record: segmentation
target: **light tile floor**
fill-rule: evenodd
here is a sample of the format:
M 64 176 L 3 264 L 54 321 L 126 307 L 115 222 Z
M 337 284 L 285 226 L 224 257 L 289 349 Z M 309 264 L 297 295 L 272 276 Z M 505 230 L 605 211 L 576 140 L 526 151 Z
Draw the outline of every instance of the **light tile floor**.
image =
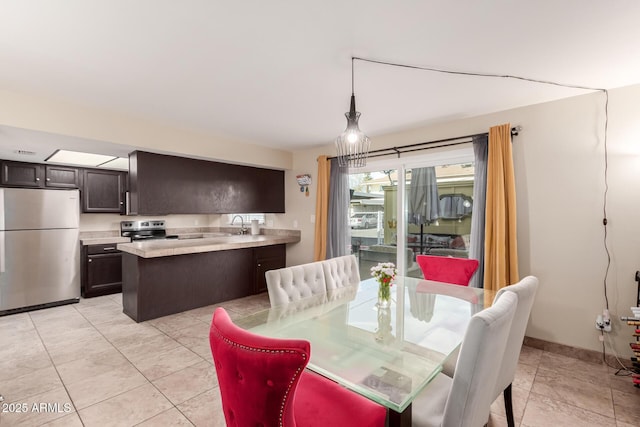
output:
M 224 426 L 214 369 L 208 343 L 208 328 L 215 305 L 138 324 L 122 313 L 121 294 L 83 300 L 76 304 L 0 317 L 0 392 L 5 398 L 0 415 L 0 427 L 11 426 Z M 630 379 L 613 376 L 613 369 L 524 346 L 513 391 L 516 420 L 519 426 L 608 426 L 627 427 L 640 425 L 640 389 L 632 387 Z M 236 322 L 269 305 L 267 294 L 221 303 Z M 501 397 L 492 405 L 490 426 L 506 426 L 503 402 Z

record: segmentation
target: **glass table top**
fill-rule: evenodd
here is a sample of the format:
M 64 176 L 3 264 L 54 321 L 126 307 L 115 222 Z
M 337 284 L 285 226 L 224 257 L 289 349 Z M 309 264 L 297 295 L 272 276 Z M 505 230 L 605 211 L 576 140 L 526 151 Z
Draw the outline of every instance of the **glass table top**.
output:
M 240 326 L 249 327 L 252 332 L 270 337 L 306 339 L 311 343 L 311 355 L 308 368 L 341 384 L 397 412 L 402 412 L 442 369 L 442 364 L 460 345 L 471 316 L 484 308 L 483 290 L 406 277 L 397 277 L 392 288 L 392 305 L 386 309 L 377 308 L 377 282 L 373 279 L 362 281 L 358 287 L 345 288 L 339 298 L 328 301 L 325 295 L 306 298 L 301 301 L 259 312 Z

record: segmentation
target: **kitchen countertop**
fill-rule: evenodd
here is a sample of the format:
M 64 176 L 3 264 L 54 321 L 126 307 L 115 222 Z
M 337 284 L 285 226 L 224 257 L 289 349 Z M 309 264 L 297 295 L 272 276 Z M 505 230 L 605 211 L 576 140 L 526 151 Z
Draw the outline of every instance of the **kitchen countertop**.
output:
M 194 238 L 188 238 L 144 241 L 140 242 L 120 243 L 116 246 L 119 250 L 144 258 L 150 258 L 189 254 L 265 246 L 290 243 L 296 243 L 300 241 L 300 234 L 298 230 L 297 232 L 287 233 L 252 235 L 217 235 L 212 237 L 208 237 Z

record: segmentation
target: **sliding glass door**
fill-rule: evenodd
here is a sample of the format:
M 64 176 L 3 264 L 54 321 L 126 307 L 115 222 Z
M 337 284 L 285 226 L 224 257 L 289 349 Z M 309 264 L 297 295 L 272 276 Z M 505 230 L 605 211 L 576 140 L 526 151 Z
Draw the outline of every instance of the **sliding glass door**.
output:
M 417 255 L 430 255 L 468 258 L 471 233 L 471 218 L 473 211 L 473 198 L 474 170 L 472 161 L 463 163 L 447 164 L 409 168 L 405 170 L 406 186 L 405 197 L 406 219 L 404 237 L 407 249 L 406 274 L 415 277 L 422 277 L 422 272 L 415 261 Z
M 350 206 L 349 213 L 351 229 L 351 251 L 359 260 L 361 279 L 370 278 L 370 268 L 380 262 L 394 262 L 398 267 L 400 274 L 415 277 L 423 277 L 415 257 L 420 254 L 467 257 L 471 231 L 471 217 L 473 213 L 473 153 L 470 147 L 437 153 L 430 153 L 405 159 L 395 159 L 371 162 L 366 169 L 354 171 L 350 174 Z
M 351 244 L 352 252 L 359 259 L 360 275 L 362 279 L 370 278 L 370 268 L 381 262 L 390 262 L 397 263 L 397 233 L 394 221 L 396 217 L 397 205 L 391 191 L 397 186 L 398 171 L 394 169 L 384 169 L 350 174 L 350 212 Z

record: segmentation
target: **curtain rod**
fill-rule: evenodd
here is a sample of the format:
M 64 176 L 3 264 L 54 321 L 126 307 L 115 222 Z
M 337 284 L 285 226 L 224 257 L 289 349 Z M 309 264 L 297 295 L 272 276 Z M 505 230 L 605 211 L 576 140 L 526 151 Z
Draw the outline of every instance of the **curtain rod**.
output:
M 405 145 L 397 147 L 393 147 L 369 151 L 369 158 L 378 157 L 396 154 L 400 158 L 400 154 L 436 148 L 452 146 L 470 143 L 471 138 L 483 136 L 488 136 L 487 132 L 484 133 L 481 133 L 457 137 L 443 139 Z M 511 136 L 517 136 L 522 129 L 522 126 L 516 126 L 511 128 Z M 332 157 L 328 157 L 328 159 L 334 159 L 338 157 L 333 156 Z

